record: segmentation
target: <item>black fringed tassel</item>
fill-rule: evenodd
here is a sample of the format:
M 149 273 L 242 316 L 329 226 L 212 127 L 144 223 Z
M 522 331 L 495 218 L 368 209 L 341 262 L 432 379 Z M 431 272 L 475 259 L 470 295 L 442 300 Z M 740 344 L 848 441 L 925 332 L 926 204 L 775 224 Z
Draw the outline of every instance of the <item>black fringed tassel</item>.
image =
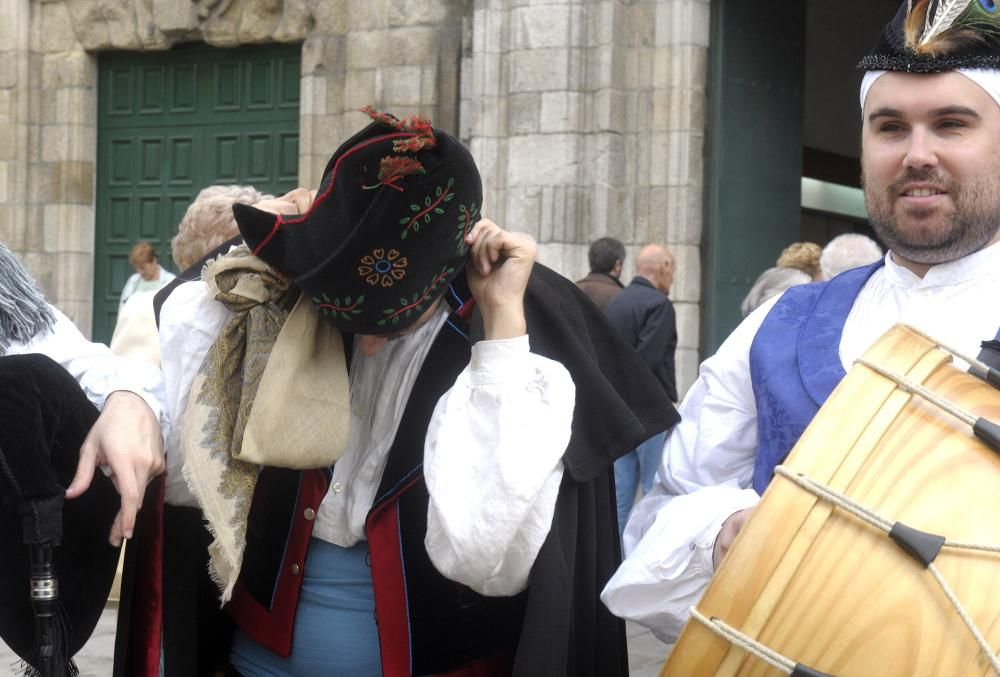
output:
M 31 599 L 35 620 L 35 643 L 25 662 L 24 673 L 26 677 L 77 677 L 79 670 L 69 655 L 69 638 L 71 631 L 66 615 L 59 601 L 58 583 L 53 562 L 53 547 L 50 543 L 29 545 L 31 572 Z

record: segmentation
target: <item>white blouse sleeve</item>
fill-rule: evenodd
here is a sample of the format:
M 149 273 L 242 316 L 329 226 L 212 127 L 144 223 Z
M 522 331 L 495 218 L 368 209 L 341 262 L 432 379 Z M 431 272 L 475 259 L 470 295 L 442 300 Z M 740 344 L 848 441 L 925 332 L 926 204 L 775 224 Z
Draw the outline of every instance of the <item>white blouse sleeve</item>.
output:
M 425 546 L 434 565 L 442 574 L 487 596 L 513 595 L 526 587 L 529 572 L 550 528 L 564 468 L 561 459 L 569 441 L 576 390 L 568 371 L 559 363 L 529 352 L 528 336 L 502 341 L 483 341 L 473 346 L 471 363 L 437 405 L 429 427 L 425 447 L 425 478 L 430 495 Z
M 12 348 L 8 354 L 42 353 L 46 355 L 64 367 L 78 382 L 90 401 L 101 410 L 107 398 L 112 392 L 121 390 L 130 391 L 142 397 L 158 419 L 165 440 L 169 430 L 169 417 L 165 402 L 165 393 L 161 372 L 153 365 L 113 355 L 106 345 L 87 340 L 69 318 L 54 307 L 50 307 L 56 319 L 52 329 L 36 336 L 29 342 Z
M 689 615 L 691 607 L 699 600 L 714 572 L 712 559 L 715 541 L 724 521 L 733 513 L 756 504 L 759 498 L 751 486 L 757 445 L 757 412 L 750 379 L 749 352 L 755 335 L 777 297 L 750 315 L 727 339 L 716 354 L 702 364 L 699 376 L 679 408 L 682 419 L 667 438 L 655 488 L 634 507 L 625 530 L 623 547 L 627 557 L 602 592 L 602 601 L 614 614 L 649 627 L 663 642 L 675 641 Z

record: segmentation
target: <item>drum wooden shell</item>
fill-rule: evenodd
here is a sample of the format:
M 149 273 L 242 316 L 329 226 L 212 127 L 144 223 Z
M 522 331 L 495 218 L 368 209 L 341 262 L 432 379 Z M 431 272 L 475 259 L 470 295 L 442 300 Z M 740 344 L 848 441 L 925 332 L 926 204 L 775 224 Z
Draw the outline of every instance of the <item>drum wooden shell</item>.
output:
M 696 608 L 709 617 L 716 617 L 794 661 L 840 677 L 948 677 L 993 675 L 971 634 L 928 571 L 877 530 L 783 478 L 775 477 Z M 887 518 L 955 540 L 1000 546 L 1000 456 L 973 437 L 968 426 L 864 366 L 856 364 L 833 393 L 787 458 L 785 466 L 843 493 Z M 950 356 L 910 330 L 897 326 L 885 334 L 866 354 L 867 360 L 907 377 L 978 416 L 1000 423 L 1000 391 L 950 364 Z M 935 563 L 993 648 L 1000 648 L 1000 555 L 956 550 L 945 547 Z M 769 676 L 781 673 L 692 620 L 687 624 L 660 676 L 679 677 L 718 675 Z

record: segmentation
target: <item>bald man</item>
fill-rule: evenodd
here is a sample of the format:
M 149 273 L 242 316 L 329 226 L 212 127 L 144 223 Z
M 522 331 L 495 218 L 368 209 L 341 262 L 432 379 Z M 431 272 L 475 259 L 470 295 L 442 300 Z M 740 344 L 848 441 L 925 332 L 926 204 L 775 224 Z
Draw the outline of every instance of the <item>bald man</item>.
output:
M 672 284 L 675 266 L 674 257 L 665 247 L 657 244 L 646 244 L 636 256 L 636 274 L 628 286 L 611 301 L 606 310 L 608 318 L 640 356 L 660 382 L 672 402 L 678 399 L 675 379 L 674 356 L 677 340 L 675 312 L 668 295 Z M 663 446 L 664 432 L 648 440 L 615 462 L 615 473 L 619 530 L 623 530 L 640 485 L 646 493 L 651 489 Z

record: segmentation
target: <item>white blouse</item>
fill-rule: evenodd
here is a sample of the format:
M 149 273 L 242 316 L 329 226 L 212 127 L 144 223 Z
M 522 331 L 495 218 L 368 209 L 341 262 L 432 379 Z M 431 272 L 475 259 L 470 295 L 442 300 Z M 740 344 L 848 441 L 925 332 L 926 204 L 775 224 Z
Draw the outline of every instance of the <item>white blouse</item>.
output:
M 561 364 L 530 352 L 528 336 L 502 341 L 484 341 L 473 346 L 471 363 L 437 404 L 425 441 L 424 473 L 430 496 L 426 545 L 431 559 L 442 574 L 485 594 L 510 595 L 524 589 L 535 558 L 548 533 L 563 472 L 562 456 L 569 441 L 575 393 L 571 377 Z M 414 382 L 436 334 L 444 329 L 449 314 L 444 307 L 415 332 L 390 341 L 372 358 L 354 354 L 351 373 L 351 431 L 345 453 L 335 465 L 330 487 L 317 515 L 313 536 L 347 547 L 365 538 L 364 522 L 376 496 L 389 451 Z M 183 412 L 192 381 L 209 349 L 231 314 L 223 305 L 208 297 L 203 282 L 190 282 L 177 287 L 161 308 L 161 353 L 169 411 Z M 167 443 L 167 502 L 180 505 L 197 505 L 182 479 L 177 432 Z
M 50 330 L 37 334 L 28 342 L 12 342 L 6 354 L 11 355 L 38 353 L 46 355 L 64 367 L 78 382 L 90 401 L 99 409 L 103 408 L 105 400 L 112 392 L 120 390 L 131 391 L 143 398 L 157 417 L 165 439 L 169 430 L 162 376 L 159 369 L 149 364 L 113 355 L 106 345 L 87 340 L 69 318 L 54 307 L 50 306 L 56 321 Z

